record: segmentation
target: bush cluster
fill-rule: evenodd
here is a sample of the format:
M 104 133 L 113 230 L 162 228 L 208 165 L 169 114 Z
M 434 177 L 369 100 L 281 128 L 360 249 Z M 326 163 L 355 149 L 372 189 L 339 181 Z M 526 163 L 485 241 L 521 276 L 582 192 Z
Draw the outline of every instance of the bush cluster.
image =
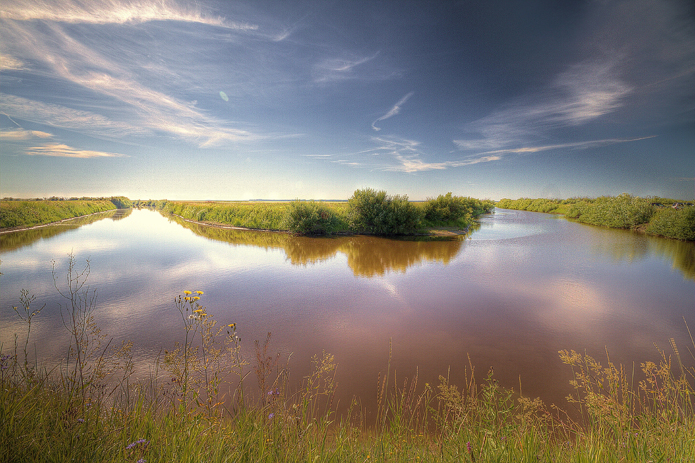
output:
M 579 222 L 613 228 L 632 229 L 644 229 L 648 234 L 657 235 L 680 240 L 695 241 L 695 208 L 692 203 L 657 197 L 640 198 L 625 193 L 615 197 L 604 196 L 597 198 L 571 198 L 562 200 L 552 199 L 539 199 L 521 198 L 516 200 L 502 199 L 495 204 L 501 208 L 539 212 L 545 212 L 564 213 L 567 218 L 574 219 Z
M 695 241 L 695 207 L 689 206 L 679 210 L 671 208 L 664 208 L 657 211 L 648 225 L 646 231 L 650 234 L 658 235 L 681 240 Z
M 624 193 L 616 197 L 603 196 L 591 201 L 579 201 L 569 209 L 567 216 L 580 222 L 614 228 L 630 229 L 649 222 L 655 212 L 655 208 L 650 199 L 637 197 Z
M 474 218 L 484 213 L 490 212 L 495 204 L 491 201 L 483 201 L 468 197 L 453 196 L 450 191 L 445 195 L 440 195 L 436 198 L 432 198 L 428 199 L 424 206 L 424 220 L 430 224 L 444 224 L 466 228 L 471 224 Z
M 290 203 L 282 223 L 282 228 L 296 234 L 307 235 L 318 235 L 335 233 L 340 227 L 340 221 L 336 214 L 325 205 L 315 201 L 301 201 L 297 200 Z
M 348 202 L 348 220 L 350 228 L 357 233 L 380 235 L 399 235 L 415 233 L 420 227 L 420 223 L 423 217 L 421 210 L 408 201 L 407 195 L 388 196 L 384 190 L 378 191 L 369 188 L 361 190 L 356 190 Z

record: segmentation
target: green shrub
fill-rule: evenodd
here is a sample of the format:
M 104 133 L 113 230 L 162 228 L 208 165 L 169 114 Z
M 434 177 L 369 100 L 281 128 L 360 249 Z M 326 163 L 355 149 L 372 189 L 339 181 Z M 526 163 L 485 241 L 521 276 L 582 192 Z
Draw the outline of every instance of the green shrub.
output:
M 289 205 L 281 227 L 293 233 L 305 235 L 317 235 L 334 233 L 338 225 L 338 219 L 334 213 L 326 206 L 314 201 L 307 202 L 296 200 Z
M 695 241 L 695 207 L 686 207 L 679 210 L 671 208 L 665 208 L 658 211 L 654 216 L 646 229 L 647 233 L 657 235 L 683 240 Z
M 348 221 L 350 227 L 354 232 L 381 235 L 412 234 L 418 230 L 422 217 L 422 211 L 409 202 L 407 195 L 388 196 L 385 191 L 378 191 L 371 189 L 356 190 L 348 202 Z
M 649 222 L 655 211 L 654 207 L 649 199 L 636 197 L 625 193 L 615 197 L 600 197 L 591 202 L 584 201 L 574 204 L 570 209 L 567 216 L 576 219 L 580 222 L 614 228 L 633 228 Z
M 453 196 L 450 191 L 445 195 L 440 195 L 434 199 L 429 198 L 424 206 L 424 218 L 428 225 L 449 225 L 464 228 L 470 225 L 475 217 L 490 211 L 495 205 L 490 201 L 483 201 L 468 197 Z

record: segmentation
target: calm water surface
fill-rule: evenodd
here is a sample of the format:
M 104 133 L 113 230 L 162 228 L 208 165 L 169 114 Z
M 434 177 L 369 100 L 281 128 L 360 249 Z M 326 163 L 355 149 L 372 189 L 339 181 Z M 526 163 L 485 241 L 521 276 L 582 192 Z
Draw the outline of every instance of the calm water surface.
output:
M 356 395 L 368 408 L 373 406 L 378 374 L 386 371 L 391 341 L 393 365 L 400 381 L 419 372 L 421 383 L 438 384 L 437 376 L 449 374 L 453 382 L 461 383 L 470 359 L 481 379 L 491 366 L 501 384 L 518 390 L 520 377 L 523 393 L 565 406 L 571 372 L 557 357 L 560 349 L 574 349 L 604 360 L 607 350 L 612 360 L 630 366 L 659 358 L 654 344 L 668 350 L 671 337 L 684 349 L 690 343 L 685 323 L 695 330 L 695 245 L 573 223 L 552 215 L 498 209 L 482 219 L 480 228 L 468 238 L 451 241 L 407 241 L 368 237 L 298 238 L 284 234 L 211 228 L 168 218 L 150 210 L 101 214 L 81 221 L 0 236 L 0 341 L 8 352 L 16 333 L 25 331 L 12 309 L 24 287 L 36 296 L 35 306 L 47 305 L 31 327 L 38 357 L 51 360 L 63 355 L 66 343 L 51 271 L 54 259 L 59 285 L 63 285 L 69 253 L 74 253 L 81 268 L 86 258 L 91 260 L 90 286 L 98 291 L 97 323 L 111 339 L 133 341 L 138 362 L 144 372 L 159 352 L 182 340 L 181 320 L 172 300 L 185 289 L 206 291 L 202 301 L 220 323 L 237 323 L 246 354 L 253 359 L 253 341 L 272 331 L 271 350 L 291 357 L 290 368 L 296 383 L 308 372 L 311 356 L 326 351 L 336 355 L 338 396 L 344 406 Z

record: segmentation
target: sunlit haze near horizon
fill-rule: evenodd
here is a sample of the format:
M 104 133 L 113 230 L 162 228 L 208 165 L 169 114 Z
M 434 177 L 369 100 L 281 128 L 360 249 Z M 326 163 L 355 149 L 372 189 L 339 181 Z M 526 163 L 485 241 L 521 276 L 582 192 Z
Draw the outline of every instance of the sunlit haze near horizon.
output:
M 152 0 L 37 1 L 7 0 L 0 3 L 0 197 L 91 196 L 124 195 L 132 199 L 242 200 L 247 199 L 348 199 L 356 189 L 369 187 L 419 200 L 448 192 L 477 198 L 566 197 L 629 194 L 691 200 L 695 198 L 695 4 L 689 1 L 641 0 L 613 1 L 464 1 L 458 2 L 386 1 L 186 1 Z

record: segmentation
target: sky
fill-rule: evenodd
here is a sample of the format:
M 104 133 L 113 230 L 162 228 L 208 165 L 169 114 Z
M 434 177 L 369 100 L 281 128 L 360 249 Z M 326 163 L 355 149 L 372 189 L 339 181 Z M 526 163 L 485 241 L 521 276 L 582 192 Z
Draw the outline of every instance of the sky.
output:
M 695 198 L 695 5 L 689 1 L 641 0 L 552 1 L 311 1 L 35 0 L 5 0 L 0 3 L 0 197 L 97 196 L 124 195 L 132 199 L 209 200 L 283 199 L 348 199 L 356 189 L 371 188 L 420 200 L 447 193 L 484 199 L 618 195 L 622 193 L 690 200 Z

